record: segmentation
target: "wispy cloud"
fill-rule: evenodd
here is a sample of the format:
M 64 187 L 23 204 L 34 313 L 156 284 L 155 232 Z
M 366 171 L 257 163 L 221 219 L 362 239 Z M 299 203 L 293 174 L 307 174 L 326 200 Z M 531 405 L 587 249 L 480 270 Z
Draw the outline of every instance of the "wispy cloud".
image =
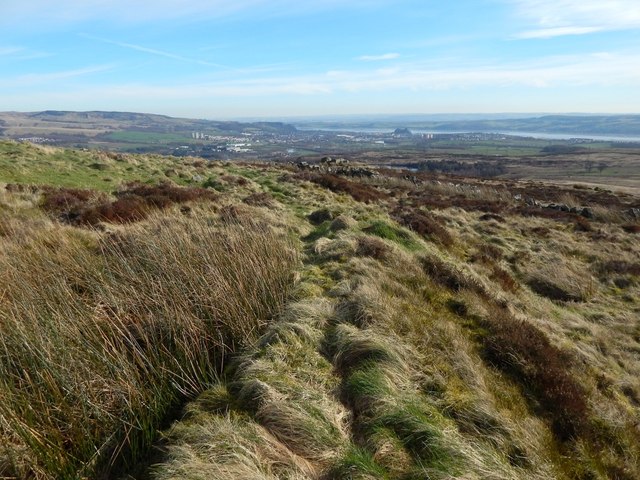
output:
M 78 34 L 84 38 L 133 50 L 153 55 L 171 59 L 183 62 L 197 64 L 205 66 L 234 70 L 233 67 L 189 57 L 135 44 L 110 40 L 86 34 Z
M 376 105 L 376 99 L 393 98 L 396 108 L 420 108 L 440 102 L 448 109 L 454 108 L 458 111 L 470 111 L 475 101 L 482 109 L 495 103 L 502 110 L 506 106 L 488 95 L 487 91 L 517 92 L 522 98 L 553 99 L 559 110 L 580 110 L 574 100 L 570 107 L 558 99 L 556 87 L 585 92 L 591 87 L 612 96 L 615 91 L 633 90 L 640 82 L 640 53 L 594 53 L 586 56 L 545 57 L 532 61 L 505 63 L 478 62 L 460 67 L 438 67 L 438 61 L 430 64 L 400 63 L 392 69 L 365 68 L 299 75 L 231 75 L 223 80 L 191 80 L 175 81 L 158 79 L 155 84 L 138 82 L 108 83 L 98 81 L 81 85 L 67 81 L 53 82 L 53 76 L 34 76 L 0 80 L 0 103 L 23 111 L 27 106 L 33 110 L 48 108 L 100 109 L 115 108 L 170 113 L 180 111 L 187 116 L 206 111 L 206 115 L 219 116 L 224 110 L 228 116 L 261 111 L 265 115 L 288 112 L 308 113 L 312 111 L 338 112 L 351 102 L 363 106 Z M 26 81 L 43 82 L 41 86 L 19 103 L 15 101 L 20 92 L 18 85 Z M 627 100 L 617 97 L 616 109 L 620 111 L 639 111 L 640 105 L 632 96 Z M 605 110 L 613 108 L 613 99 L 598 97 L 584 108 Z M 95 67 L 76 71 L 58 72 L 54 75 L 63 80 L 71 76 L 88 74 L 101 68 Z M 369 98 L 366 103 L 358 103 L 360 98 Z
M 598 32 L 605 29 L 601 27 L 590 27 L 568 26 L 566 27 L 558 27 L 538 29 L 526 31 L 517 35 L 517 38 L 525 39 L 542 38 L 551 38 L 560 36 L 581 35 Z
M 617 30 L 640 29 L 640 2 L 635 0 L 506 0 L 511 4 L 515 6 L 517 14 L 533 26 L 517 36 L 521 38 L 548 38 L 566 35 L 580 35 L 602 31 Z
M 366 69 L 333 71 L 314 75 L 234 77 L 222 81 L 200 82 L 183 82 L 179 84 L 138 85 L 134 84 L 110 85 L 89 87 L 100 92 L 99 96 L 106 98 L 154 99 L 175 100 L 237 97 L 250 98 L 273 95 L 328 95 L 344 93 L 358 93 L 410 91 L 419 92 L 462 89 L 506 87 L 514 86 L 538 89 L 559 87 L 599 86 L 634 86 L 640 83 L 640 54 L 594 53 L 586 56 L 548 57 L 533 61 L 499 64 L 478 64 L 460 68 L 435 68 L 431 65 L 422 65 L 418 63 L 399 65 L 392 69 Z M 59 74 L 57 76 L 90 73 L 91 69 Z
M 5 88 L 17 88 L 42 84 L 51 84 L 58 81 L 71 79 L 72 78 L 85 76 L 103 72 L 113 69 L 114 65 L 97 65 L 76 69 L 53 72 L 41 73 L 34 73 L 21 75 L 13 77 L 6 77 L 0 80 L 0 87 Z
M 400 57 L 400 53 L 384 53 L 386 54 L 374 55 L 364 55 L 357 58 L 358 60 L 363 61 L 384 61 L 396 59 Z
M 21 47 L 1 47 L 0 45 L 0 56 L 7 56 L 16 54 L 22 52 L 24 49 Z

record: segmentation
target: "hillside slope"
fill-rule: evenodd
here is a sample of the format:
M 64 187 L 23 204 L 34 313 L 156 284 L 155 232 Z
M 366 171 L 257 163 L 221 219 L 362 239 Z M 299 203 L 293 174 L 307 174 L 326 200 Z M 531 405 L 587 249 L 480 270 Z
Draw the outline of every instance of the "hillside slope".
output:
M 261 164 L 223 163 L 164 158 L 157 179 L 166 170 L 185 172 L 184 177 L 165 177 L 166 184 L 120 184 L 114 175 L 112 192 L 11 184 L 0 192 L 0 262 L 4 288 L 0 301 L 1 356 L 6 360 L 0 370 L 0 475 L 11 478 L 97 478 L 127 471 L 130 478 L 179 479 L 371 479 L 375 478 L 640 479 L 640 251 L 637 197 L 588 188 L 553 188 L 542 184 L 493 182 L 382 170 L 366 177 Z M 124 154 L 119 160 L 128 181 L 143 175 L 154 159 Z M 51 153 L 35 147 L 20 146 L 34 169 Z M 145 472 L 134 471 L 153 443 L 155 452 Z

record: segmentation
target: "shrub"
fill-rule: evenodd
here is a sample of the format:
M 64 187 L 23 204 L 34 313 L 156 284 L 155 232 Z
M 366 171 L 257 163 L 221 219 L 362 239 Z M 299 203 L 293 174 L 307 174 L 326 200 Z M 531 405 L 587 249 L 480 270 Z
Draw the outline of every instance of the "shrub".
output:
M 301 178 L 306 179 L 336 193 L 345 193 L 353 197 L 355 200 L 366 203 L 386 198 L 388 195 L 380 191 L 374 187 L 366 184 L 342 178 L 335 175 L 325 174 L 302 174 Z
M 106 221 L 114 223 L 128 223 L 138 221 L 147 217 L 150 209 L 150 204 L 138 196 L 132 195 L 120 197 L 112 203 L 103 204 L 97 207 L 94 214 L 92 210 L 88 210 L 82 214 L 81 219 L 82 223 L 94 223 L 96 220 L 101 221 Z
M 508 271 L 497 265 L 493 265 L 491 270 L 490 279 L 496 282 L 501 286 L 503 290 L 514 293 L 520 289 L 520 284 Z
M 613 273 L 620 274 L 627 274 L 640 276 L 640 262 L 630 262 L 622 260 L 609 260 L 611 261 L 602 262 L 596 265 L 595 268 L 598 273 L 602 275 L 605 275 Z
M 539 227 L 535 227 L 531 228 L 531 232 L 537 236 L 541 237 L 542 238 L 547 238 L 549 235 L 551 231 L 548 227 L 542 226 L 537 226 Z
M 434 255 L 429 254 L 420 257 L 420 262 L 425 272 L 437 283 L 456 292 L 466 289 L 482 294 L 485 293 L 484 288 L 475 277 L 474 278 L 454 265 Z
M 268 193 L 264 192 L 258 192 L 252 194 L 248 196 L 243 199 L 243 203 L 248 205 L 260 207 L 261 206 L 269 208 L 274 208 L 276 204 L 273 196 Z
M 321 208 L 323 209 L 316 210 L 310 213 L 307 218 L 311 224 L 315 225 L 319 225 L 326 221 L 331 220 L 335 217 L 332 211 L 327 208 Z
M 515 210 L 519 214 L 526 217 L 538 217 L 560 221 L 568 221 L 575 220 L 579 217 L 576 213 L 571 213 L 567 211 L 545 208 L 526 206 L 520 206 Z
M 157 185 L 148 185 L 137 183 L 131 183 L 116 194 L 117 198 L 113 201 L 108 200 L 104 195 L 90 190 L 68 189 L 49 189 L 45 191 L 41 205 L 44 210 L 58 214 L 59 218 L 68 223 L 94 225 L 104 221 L 114 223 L 129 223 L 145 219 L 153 209 L 165 209 L 174 204 L 203 200 L 214 200 L 218 197 L 212 192 L 203 188 L 179 187 L 168 183 Z
M 575 231 L 582 232 L 592 232 L 593 228 L 591 222 L 585 218 L 581 216 L 580 216 L 575 219 L 574 226 Z
M 232 204 L 230 205 L 226 205 L 220 209 L 219 214 L 222 221 L 229 223 L 241 223 L 252 220 L 252 214 L 249 209 L 245 206 L 241 205 L 236 205 Z
M 487 213 L 482 215 L 479 217 L 479 220 L 484 221 L 491 221 L 491 220 L 503 223 L 505 222 L 505 218 L 502 216 L 497 214 L 491 213 Z
M 412 230 L 422 236 L 445 246 L 451 246 L 454 242 L 453 238 L 446 228 L 442 225 L 440 221 L 430 213 L 415 211 L 396 211 L 392 217 L 402 225 Z
M 477 261 L 488 264 L 494 264 L 494 262 L 500 260 L 503 256 L 503 252 L 501 248 L 489 243 L 483 243 L 477 247 L 477 251 L 469 258 L 473 262 Z
M 622 225 L 622 229 L 626 232 L 628 233 L 635 234 L 640 233 L 640 224 L 624 224 L 626 225 Z
M 413 202 L 416 207 L 422 206 L 437 209 L 445 209 L 455 207 L 463 209 L 467 211 L 473 211 L 488 212 L 497 214 L 502 212 L 507 209 L 508 204 L 502 201 L 480 198 L 471 198 L 463 194 L 447 195 L 436 195 L 432 194 L 428 195 L 420 192 L 414 195 Z
M 588 416 L 588 405 L 586 393 L 578 382 L 571 374 L 572 359 L 552 344 L 544 333 L 528 322 L 516 319 L 503 309 L 495 308 L 492 312 L 493 317 L 483 322 L 489 333 L 483 338 L 484 354 L 491 363 L 520 381 L 524 385 L 532 389 L 547 414 L 551 417 L 556 435 L 562 440 L 570 439 L 582 431 L 586 424 Z
M 248 184 L 249 180 L 246 178 L 241 176 L 229 175 L 224 175 L 220 177 L 220 179 L 230 184 L 234 185 L 243 186 Z
M 68 212 L 75 210 L 87 204 L 91 199 L 96 197 L 97 193 L 93 191 L 88 190 L 65 188 L 48 188 L 44 191 L 40 205 L 45 211 L 57 213 Z
M 206 188 L 188 187 L 181 187 L 168 183 L 164 183 L 157 185 L 149 185 L 137 183 L 132 183 L 127 185 L 125 189 L 117 193 L 118 197 L 135 195 L 144 199 L 146 203 L 152 204 L 156 201 L 161 209 L 160 204 L 167 206 L 176 203 L 183 203 L 198 200 L 215 200 L 218 196 Z

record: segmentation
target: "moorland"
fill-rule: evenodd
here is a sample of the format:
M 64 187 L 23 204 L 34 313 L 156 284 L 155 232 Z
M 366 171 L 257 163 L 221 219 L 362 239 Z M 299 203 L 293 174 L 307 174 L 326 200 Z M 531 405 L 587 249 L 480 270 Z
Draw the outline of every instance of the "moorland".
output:
M 632 147 L 583 145 L 572 151 L 524 152 L 511 156 L 409 149 L 357 152 L 336 147 L 298 159 L 222 159 L 67 148 L 2 140 L 0 158 L 0 478 L 282 479 L 635 479 L 640 477 L 640 208 L 638 154 Z M 483 175 L 483 163 L 500 166 L 498 174 Z M 336 152 L 349 162 L 329 160 Z

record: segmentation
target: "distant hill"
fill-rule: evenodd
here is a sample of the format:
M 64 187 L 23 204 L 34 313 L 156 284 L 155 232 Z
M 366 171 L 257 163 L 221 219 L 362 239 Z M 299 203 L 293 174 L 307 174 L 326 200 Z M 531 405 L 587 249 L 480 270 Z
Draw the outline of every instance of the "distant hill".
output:
M 189 138 L 192 132 L 197 131 L 212 135 L 217 134 L 240 134 L 259 130 L 267 133 L 288 134 L 296 131 L 294 126 L 280 122 L 246 122 L 214 121 L 199 119 L 176 118 L 162 115 L 128 112 L 89 111 L 83 112 L 49 110 L 40 112 L 0 112 L 0 125 L 3 130 L 0 135 L 6 138 L 17 139 L 23 137 L 52 137 L 64 143 L 72 141 L 82 144 L 93 139 L 108 143 L 110 139 L 104 135 L 116 132 L 144 132 L 160 134 L 174 133 L 183 134 L 185 138 Z
M 530 118 L 491 118 L 454 119 L 448 118 L 436 119 L 432 116 L 421 119 L 417 116 L 409 116 L 385 117 L 378 120 L 369 117 L 361 119 L 350 119 L 342 121 L 331 121 L 327 120 L 296 122 L 297 127 L 324 129 L 340 128 L 363 129 L 388 129 L 393 130 L 399 122 L 413 130 L 427 130 L 445 132 L 449 131 L 464 132 L 496 132 L 500 131 L 575 134 L 640 136 L 640 115 L 544 115 Z

